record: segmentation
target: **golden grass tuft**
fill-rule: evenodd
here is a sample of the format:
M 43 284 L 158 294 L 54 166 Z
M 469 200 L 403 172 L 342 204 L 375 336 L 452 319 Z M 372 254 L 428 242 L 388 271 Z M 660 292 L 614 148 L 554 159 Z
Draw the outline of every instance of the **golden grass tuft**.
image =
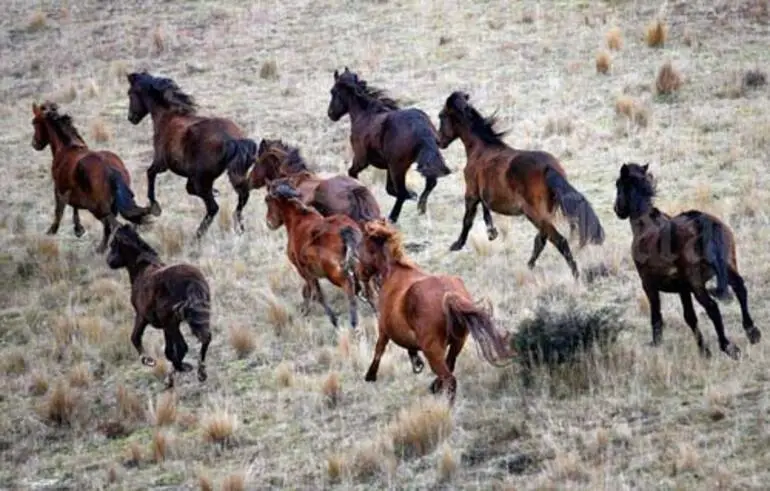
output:
M 89 368 L 87 363 L 80 363 L 71 368 L 68 377 L 68 379 L 71 386 L 76 387 L 84 388 L 89 386 L 91 382 L 92 378 Z
M 220 487 L 221 491 L 246 491 L 246 478 L 245 473 L 241 472 L 237 472 L 227 476 L 223 479 Z
M 48 391 L 49 387 L 49 382 L 48 378 L 46 374 L 38 371 L 32 372 L 29 388 L 30 393 L 35 396 L 40 396 L 44 394 Z
M 209 475 L 203 472 L 199 472 L 197 476 L 198 487 L 200 491 L 213 491 L 214 487 L 213 483 Z
M 291 363 L 283 361 L 276 367 L 275 372 L 276 381 L 279 387 L 284 388 L 292 387 L 295 384 L 294 369 Z
M 345 461 L 341 461 L 343 465 L 341 470 L 346 474 L 350 474 L 361 480 L 367 480 L 384 474 L 389 475 L 393 473 L 397 467 L 398 462 L 395 456 L 392 442 L 385 438 L 379 438 L 374 441 L 364 443 L 356 448 L 351 458 Z
M 180 254 L 183 252 L 185 241 L 185 235 L 184 230 L 179 224 L 159 224 L 155 229 L 159 238 L 162 255 L 169 258 Z
M 278 69 L 276 61 L 272 60 L 269 60 L 264 62 L 260 68 L 259 74 L 260 78 L 270 80 L 274 80 L 278 79 Z
M 447 482 L 451 480 L 457 472 L 458 462 L 454 452 L 451 447 L 446 443 L 444 443 L 437 463 L 437 471 L 440 482 Z
M 327 375 L 322 384 L 321 391 L 324 397 L 324 401 L 328 407 L 335 407 L 340 402 L 342 394 L 342 390 L 339 378 L 339 374 L 336 372 L 332 372 Z
M 107 471 L 107 475 L 106 479 L 108 484 L 113 484 L 117 482 L 118 480 L 118 473 L 117 469 L 114 465 L 110 465 L 110 466 Z
M 178 413 L 177 407 L 178 399 L 176 393 L 169 391 L 160 394 L 154 404 L 152 400 L 150 400 L 148 413 L 152 416 L 154 426 L 166 426 L 171 425 L 176 422 Z
M 124 419 L 141 421 L 145 419 L 145 410 L 138 395 L 120 383 L 117 388 L 116 396 L 117 402 L 117 407 L 120 417 Z
M 226 405 L 216 404 L 205 412 L 201 418 L 200 425 L 204 440 L 209 443 L 223 445 L 231 443 L 239 425 L 237 415 Z
M 394 446 L 396 454 L 404 458 L 415 456 L 423 456 L 433 451 L 451 432 L 453 428 L 453 422 L 451 410 L 446 401 L 440 398 L 429 397 L 401 410 L 393 422 L 389 425 L 388 432 Z
M 156 363 L 154 367 L 152 367 L 152 372 L 155 377 L 160 380 L 164 380 L 166 376 L 167 376 L 171 369 L 170 364 L 165 357 L 156 358 Z
M 262 301 L 265 307 L 268 323 L 273 327 L 275 335 L 278 336 L 285 332 L 292 322 L 292 318 L 286 304 L 271 291 L 269 290 L 262 295 Z
M 166 49 L 166 35 L 165 31 L 163 27 L 159 25 L 154 28 L 152 36 L 152 41 L 153 53 L 156 55 L 163 53 Z
M 98 143 L 104 143 L 110 141 L 112 138 L 112 132 L 107 123 L 103 119 L 99 118 L 91 123 L 90 130 L 91 138 Z
M 611 57 L 606 51 L 602 51 L 597 54 L 596 59 L 596 69 L 597 73 L 604 74 L 608 74 L 611 66 Z
M 154 431 L 151 443 L 151 449 L 154 462 L 159 463 L 165 461 L 169 453 L 170 447 L 170 438 L 167 433 L 159 430 Z
M 62 380 L 58 380 L 48 397 L 43 403 L 40 409 L 44 418 L 50 422 L 60 425 L 72 425 L 74 418 L 77 405 L 77 394 Z
M 255 336 L 251 329 L 246 326 L 240 325 L 236 326 L 233 326 L 228 329 L 228 339 L 231 346 L 235 352 L 238 359 L 243 359 L 247 357 L 255 351 L 257 345 Z
M 29 367 L 24 353 L 19 349 L 15 349 L 8 353 L 2 361 L 2 370 L 5 375 L 21 375 L 27 372 Z
M 648 46 L 651 47 L 659 48 L 664 46 L 666 41 L 668 30 L 667 25 L 660 20 L 656 20 L 646 27 L 645 36 L 645 41 Z
M 331 484 L 332 483 L 336 483 L 340 481 L 346 472 L 346 463 L 344 457 L 338 454 L 334 454 L 327 458 L 327 476 Z
M 610 50 L 618 50 L 622 49 L 623 42 L 622 38 L 622 34 L 620 28 L 616 26 L 610 29 L 606 34 L 606 39 L 607 45 Z
M 665 62 L 659 70 L 655 83 L 656 93 L 659 95 L 669 95 L 678 91 L 683 83 L 681 75 L 672 65 L 670 61 Z
M 629 96 L 621 96 L 616 99 L 615 106 L 615 114 L 626 118 L 633 123 L 640 127 L 646 127 L 649 122 L 649 112 L 646 107 L 636 100 Z
M 140 446 L 137 441 L 131 441 L 127 447 L 125 453 L 125 465 L 130 467 L 134 467 L 139 466 L 143 459 L 143 454 Z
M 115 60 L 110 63 L 109 71 L 110 75 L 117 83 L 122 84 L 126 84 L 126 77 L 129 72 L 129 65 L 126 61 L 122 60 Z
M 27 31 L 31 32 L 35 32 L 43 30 L 47 27 L 47 17 L 45 13 L 41 10 L 36 10 L 30 17 L 27 24 Z

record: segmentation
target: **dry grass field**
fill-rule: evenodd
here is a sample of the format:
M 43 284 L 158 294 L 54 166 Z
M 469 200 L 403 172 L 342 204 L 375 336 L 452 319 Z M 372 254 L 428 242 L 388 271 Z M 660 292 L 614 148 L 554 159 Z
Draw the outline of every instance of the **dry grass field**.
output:
M 746 70 L 768 70 L 768 0 L 620 1 L 293 1 L 7 1 L 0 19 L 0 145 L 3 159 L 0 187 L 0 489 L 371 489 L 765 489 L 770 481 L 770 305 L 769 209 L 770 88 L 743 83 Z M 489 297 L 500 326 L 512 331 L 534 313 L 541 298 L 551 310 L 617 307 L 624 330 L 604 360 L 566 371 L 536 373 L 535 383 L 524 387 L 517 363 L 505 369 L 487 365 L 470 342 L 458 360 L 458 400 L 453 408 L 428 393 L 431 371 L 412 375 L 406 352 L 390 344 L 376 384 L 363 382 L 376 335 L 376 320 L 366 305 L 361 306 L 363 337 L 350 335 L 344 295 L 323 284 L 343 322 L 336 332 L 317 304 L 307 318 L 299 315 L 301 281 L 285 257 L 285 229 L 270 233 L 265 224 L 264 191 L 255 191 L 245 212 L 246 233 L 233 234 L 231 214 L 237 199 L 225 176 L 216 184 L 221 213 L 200 245 L 191 240 L 204 211 L 200 200 L 186 194 L 183 179 L 168 172 L 158 177 L 157 194 L 164 213 L 141 232 L 168 262 L 189 261 L 202 267 L 213 288 L 213 341 L 209 356 L 209 380 L 201 385 L 192 374 L 180 376 L 175 393 L 162 393 L 162 369 L 142 367 L 129 341 L 133 318 L 127 273 L 111 271 L 95 252 L 102 226 L 88 213 L 81 213 L 87 235 L 75 238 L 69 208 L 57 236 L 45 236 L 54 211 L 49 151 L 32 150 L 31 102 L 47 98 L 59 102 L 92 147 L 112 149 L 126 161 L 139 204 L 146 204 L 146 171 L 152 156 L 150 120 L 133 127 L 127 120 L 126 72 L 143 69 L 172 78 L 199 102 L 202 113 L 231 116 L 255 138 L 280 138 L 300 146 L 307 159 L 324 171 L 345 172 L 350 160 L 348 118 L 333 124 L 326 115 L 333 70 L 346 65 L 403 102 L 424 109 L 434 121 L 449 92 L 462 88 L 484 115 L 497 111 L 512 146 L 547 150 L 561 158 L 572 183 L 591 200 L 608 233 L 604 246 L 584 248 L 576 257 L 581 269 L 603 264 L 610 274 L 593 282 L 574 282 L 564 261 L 550 244 L 532 272 L 526 267 L 536 230 L 524 219 L 495 216 L 501 237 L 489 243 L 479 215 L 465 250 L 449 253 L 462 222 L 464 150 L 458 141 L 443 153 L 454 173 L 442 179 L 430 198 L 427 215 L 418 217 L 414 200 L 406 203 L 399 224 L 406 240 L 425 246 L 411 256 L 429 271 L 459 274 L 477 297 Z M 729 335 L 746 355 L 737 363 L 718 352 L 712 324 L 697 304 L 700 326 L 716 355 L 708 361 L 700 358 L 675 296 L 663 296 L 664 344 L 652 349 L 647 307 L 630 256 L 631 227 L 613 215 L 614 183 L 621 162 L 650 162 L 659 184 L 658 206 L 671 213 L 693 207 L 717 213 L 734 228 L 754 318 L 766 336 L 758 346 L 748 346 L 736 301 L 720 304 Z M 383 173 L 369 168 L 361 174 L 387 213 L 394 202 L 384 191 Z M 148 328 L 145 345 L 162 358 L 162 335 Z M 423 180 L 413 169 L 407 181 L 420 190 Z M 192 361 L 199 344 L 189 337 Z

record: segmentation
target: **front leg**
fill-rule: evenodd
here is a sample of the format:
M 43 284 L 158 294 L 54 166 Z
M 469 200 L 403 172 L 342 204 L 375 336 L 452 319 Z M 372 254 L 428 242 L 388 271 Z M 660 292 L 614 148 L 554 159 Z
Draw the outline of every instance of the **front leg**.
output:
M 74 227 L 74 232 L 77 238 L 84 236 L 85 230 L 81 223 L 79 215 L 79 208 L 73 206 L 73 213 L 72 215 Z
M 649 302 L 651 326 L 652 328 L 652 346 L 656 346 L 660 344 L 662 340 L 662 328 L 663 324 L 661 310 L 660 293 L 658 289 L 653 285 L 646 283 L 642 286 Z
M 357 179 L 360 172 L 369 166 L 368 160 L 364 157 L 359 157 L 358 154 L 355 154 L 351 165 L 348 170 L 348 176 L 352 178 Z
M 140 356 L 140 360 L 143 365 L 152 367 L 156 365 L 156 361 L 151 357 L 146 355 L 143 347 L 142 340 L 144 333 L 148 323 L 142 316 L 136 315 L 133 330 L 131 336 L 131 342 Z
M 465 211 L 461 233 L 456 242 L 451 245 L 450 251 L 457 251 L 463 248 L 467 240 L 468 235 L 471 228 L 477 212 L 478 205 L 480 201 L 478 197 L 474 196 L 466 196 L 465 201 Z
M 156 159 L 147 170 L 148 194 L 147 194 L 150 205 L 150 211 L 153 216 L 160 216 L 162 211 L 160 206 L 156 200 L 155 189 L 155 183 L 157 175 L 161 173 L 165 172 L 169 169 L 164 162 Z
M 494 225 L 490 210 L 486 203 L 482 201 L 481 204 L 482 208 L 483 218 L 487 228 L 488 240 L 491 241 L 495 240 L 498 236 L 498 232 Z
M 55 205 L 54 218 L 53 222 L 46 233 L 49 235 L 55 235 L 58 231 L 63 215 L 66 205 L 66 200 L 65 196 L 60 195 L 58 192 L 54 191 L 55 195 Z

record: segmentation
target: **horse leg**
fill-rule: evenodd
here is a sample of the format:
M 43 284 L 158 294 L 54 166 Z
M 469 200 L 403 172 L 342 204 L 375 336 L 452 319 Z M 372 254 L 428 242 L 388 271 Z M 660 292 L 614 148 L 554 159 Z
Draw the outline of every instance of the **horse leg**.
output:
M 186 187 L 188 194 L 200 197 L 204 202 L 206 209 L 206 214 L 200 224 L 196 232 L 196 238 L 201 239 L 208 229 L 219 210 L 219 207 L 213 195 L 212 186 L 213 182 L 209 180 L 204 181 L 199 177 L 192 177 L 188 179 Z
M 427 206 L 427 200 L 429 195 L 436 186 L 437 184 L 437 178 L 433 177 L 425 178 L 425 185 L 424 189 L 419 198 L 418 205 L 417 204 L 419 214 L 425 214 Z
M 538 232 L 534 239 L 533 250 L 530 258 L 527 264 L 529 269 L 533 269 L 537 260 L 544 249 L 547 241 L 547 235 L 542 232 Z
M 498 232 L 494 225 L 490 210 L 486 204 L 482 199 L 481 203 L 483 219 L 487 228 L 488 240 L 491 241 L 495 240 L 498 236 Z
M 371 283 L 373 278 L 369 278 L 363 281 L 364 298 L 375 314 L 377 314 L 377 308 L 376 303 L 374 299 L 374 292 Z
M 96 248 L 96 252 L 100 254 L 105 252 L 108 245 L 109 240 L 113 231 L 119 227 L 119 224 L 113 215 L 109 215 L 102 219 L 103 229 L 103 237 L 100 245 Z
M 238 197 L 238 201 L 236 209 L 234 213 L 234 220 L 236 224 L 236 230 L 241 233 L 245 230 L 242 219 L 242 211 L 246 205 L 248 201 L 250 195 L 250 191 L 246 185 L 241 186 L 237 189 Z
M 74 234 L 77 238 L 84 236 L 85 230 L 81 223 L 79 215 L 79 208 L 73 206 L 73 214 L 72 212 Z
M 335 328 L 338 327 L 338 322 L 336 314 L 332 310 L 326 301 L 326 300 L 320 285 L 318 279 L 314 279 L 312 282 L 312 287 L 316 294 L 319 302 Z
M 728 281 L 738 299 L 740 305 L 742 317 L 742 324 L 750 343 L 755 344 L 759 342 L 761 338 L 761 331 L 755 326 L 749 311 L 747 303 L 747 293 L 744 281 L 740 274 L 734 268 L 730 267 L 728 271 Z
M 419 350 L 415 349 L 409 349 L 408 354 L 410 361 L 412 365 L 413 373 L 417 374 L 421 373 L 424 368 L 424 364 L 423 360 L 419 357 Z
M 455 367 L 457 358 L 462 350 L 467 338 L 467 333 L 466 335 L 451 337 L 449 343 L 449 349 L 447 354 L 446 361 L 447 366 L 451 372 L 454 372 Z
M 387 194 L 396 198 L 398 197 L 398 188 L 392 177 L 391 171 L 389 167 L 386 171 L 386 190 Z M 407 188 L 407 199 L 417 199 L 417 194 Z
M 662 340 L 662 329 L 663 325 L 661 309 L 660 291 L 653 285 L 643 283 L 643 289 L 648 300 L 650 311 L 650 319 L 652 330 L 652 339 L 651 346 L 659 346 Z M 685 318 L 687 315 L 687 306 L 683 304 L 686 301 L 682 298 L 683 305 L 685 312 Z
M 710 357 L 711 353 L 705 342 L 703 335 L 698 326 L 697 316 L 694 310 L 692 300 L 692 296 L 689 289 L 684 289 L 679 292 L 680 298 L 682 304 L 684 317 L 685 321 L 692 331 L 695 337 L 697 345 L 701 354 L 706 357 Z
M 463 248 L 467 240 L 467 237 L 472 226 L 477 212 L 478 205 L 480 201 L 478 197 L 472 196 L 466 196 L 465 201 L 465 213 L 464 213 L 462 229 L 459 237 L 450 247 L 450 251 L 457 251 Z
M 541 226 L 541 233 L 545 233 L 548 239 L 557 249 L 564 258 L 568 265 L 575 279 L 579 279 L 579 273 L 577 265 L 572 255 L 568 242 L 557 230 L 552 223 L 546 221 Z
M 164 328 L 165 348 L 165 355 L 172 365 L 172 371 L 167 375 L 166 386 L 167 389 L 173 388 L 175 384 L 175 376 L 176 372 L 187 372 L 191 371 L 193 367 L 188 363 L 184 362 L 183 360 L 189 348 L 182 335 L 179 329 L 179 323 L 175 323 Z
M 354 156 L 352 163 L 348 170 L 348 176 L 355 179 L 359 179 L 358 178 L 359 173 L 369 166 L 369 164 L 366 158 L 361 158 Z
M 740 352 L 739 348 L 730 341 L 725 335 L 723 322 L 719 307 L 710 295 L 704 285 L 700 285 L 693 292 L 697 301 L 704 307 L 715 328 L 717 334 L 720 350 L 724 352 L 733 359 L 738 359 Z
M 205 361 L 208 348 L 212 339 L 212 336 L 208 322 L 197 322 L 195 321 L 191 322 L 187 321 L 193 334 L 197 338 L 201 344 L 198 363 L 198 378 L 201 383 L 207 380 L 207 375 Z
M 309 315 L 310 309 L 310 304 L 312 297 L 313 289 L 312 285 L 310 281 L 306 279 L 305 285 L 303 285 L 302 290 L 303 302 L 300 311 L 301 315 L 305 316 Z
M 162 173 L 167 171 L 167 166 L 162 161 L 154 160 L 150 167 L 147 170 L 147 179 L 148 185 L 147 194 L 150 205 L 150 213 L 154 216 L 160 216 L 162 211 L 160 206 L 156 200 L 155 189 L 156 178 L 158 174 Z
M 66 205 L 65 198 L 55 191 L 55 203 L 54 218 L 53 222 L 45 234 L 49 235 L 55 235 L 58 231 L 63 215 Z
M 405 177 L 405 173 L 398 173 L 397 175 L 393 175 L 390 171 L 389 174 L 394 186 L 396 195 L 396 200 L 389 216 L 389 220 L 393 223 L 396 223 L 399 217 L 403 204 L 407 199 L 411 199 L 410 191 L 406 188 Z
M 137 315 L 135 318 L 133 330 L 131 336 L 131 342 L 140 356 L 140 360 L 143 365 L 152 367 L 155 366 L 156 362 L 153 358 L 145 354 L 142 342 L 143 336 L 148 323 L 142 316 Z
M 349 305 L 351 327 L 355 330 L 358 324 L 357 299 L 356 290 L 356 280 L 354 276 L 350 275 L 345 283 L 345 291 L 348 297 Z
M 444 358 L 444 349 L 441 348 L 438 343 L 434 343 L 428 350 L 422 350 L 431 368 L 437 377 L 430 385 L 430 391 L 435 394 L 445 389 L 451 405 L 454 401 L 457 383 L 456 379 L 452 372 L 449 368 Z
M 384 329 L 380 325 L 379 332 L 372 361 L 368 370 L 365 376 L 365 381 L 370 382 L 375 382 L 377 378 L 377 374 L 381 358 L 390 339 L 385 333 Z

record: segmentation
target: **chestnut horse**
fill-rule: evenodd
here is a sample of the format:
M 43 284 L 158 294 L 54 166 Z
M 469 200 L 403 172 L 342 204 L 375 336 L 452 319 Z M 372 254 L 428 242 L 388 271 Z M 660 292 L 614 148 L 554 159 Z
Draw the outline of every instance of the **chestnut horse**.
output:
M 743 328 L 751 344 L 759 343 L 762 334 L 754 324 L 748 309 L 745 283 L 738 271 L 734 236 L 730 228 L 718 218 L 697 210 L 690 210 L 672 217 L 653 206 L 653 199 L 656 194 L 654 177 L 648 171 L 649 164 L 643 166 L 633 163 L 621 165 L 620 175 L 616 182 L 616 195 L 614 210 L 618 218 L 630 221 L 633 235 L 632 254 L 635 265 L 650 306 L 652 331 L 652 345 L 661 343 L 663 322 L 661 313 L 660 292 L 678 293 L 683 307 L 684 318 L 694 335 L 700 352 L 706 357 L 711 354 L 697 325 L 697 316 L 693 308 L 692 295 L 704 307 L 716 330 L 721 351 L 734 358 L 739 357 L 740 349 L 726 337 L 719 307 L 712 297 L 725 298 L 728 294 L 728 285 L 734 291 L 740 304 Z M 715 290 L 706 289 L 706 283 L 715 276 L 717 285 Z
M 406 174 L 413 162 L 417 162 L 417 171 L 425 177 L 425 187 L 417 202 L 420 215 L 426 212 L 427 198 L 436 185 L 438 179 L 451 173 L 445 163 L 438 146 L 438 135 L 435 127 L 426 113 L 416 108 L 401 109 L 396 101 L 384 95 L 383 91 L 370 86 L 346 67 L 340 75 L 336 69 L 327 115 L 335 123 L 346 114 L 350 114 L 351 126 L 350 140 L 354 156 L 348 175 L 354 178 L 369 165 L 387 170 L 386 192 L 396 199 L 389 217 L 394 224 L 398 219 L 405 199 L 413 199 L 416 195 L 406 187 Z
M 399 233 L 384 220 L 375 220 L 364 225 L 365 240 L 374 250 L 374 256 L 382 275 L 382 283 L 378 304 L 378 337 L 372 361 L 364 380 L 371 382 L 376 381 L 380 360 L 390 339 L 407 350 L 415 373 L 419 373 L 424 366 L 417 353 L 422 350 L 436 378 L 429 387 L 433 394 L 446 388 L 450 401 L 454 400 L 457 382 L 453 373 L 457 358 L 462 350 L 469 332 L 477 343 L 483 356 L 490 364 L 498 365 L 514 356 L 508 342 L 508 333 L 502 334 L 496 329 L 488 312 L 474 303 L 461 278 L 456 276 L 428 274 L 407 258 L 403 249 Z
M 317 210 L 302 203 L 300 193 L 283 178 L 269 183 L 265 199 L 267 206 L 266 222 L 269 229 L 276 230 L 282 226 L 286 226 L 288 241 L 286 251 L 290 261 L 305 282 L 302 290 L 303 300 L 302 312 L 305 316 L 309 311 L 311 298 L 315 296 L 334 326 L 338 327 L 337 317 L 326 301 L 318 280 L 325 278 L 334 285 L 344 290 L 349 300 L 350 319 L 352 328 L 356 329 L 358 322 L 356 295 L 359 289 L 359 280 L 367 287 L 366 294 L 370 300 L 369 278 L 359 279 L 357 274 L 361 269 L 358 251 L 361 245 L 362 233 L 357 223 L 345 215 L 333 215 L 325 218 Z
M 149 210 L 138 206 L 135 202 L 129 174 L 120 158 L 112 152 L 91 150 L 75 128 L 71 116 L 59 113 L 57 104 L 45 100 L 41 105 L 32 104 L 34 134 L 31 147 L 40 152 L 49 145 L 53 156 L 51 171 L 54 184 L 55 212 L 54 220 L 46 234 L 57 234 L 66 205 L 73 207 L 74 234 L 80 238 L 85 232 L 79 218 L 79 209 L 86 209 L 103 224 L 103 238 L 96 250 L 100 253 L 105 251 L 112 231 L 120 225 L 115 216 L 119 214 L 129 221 L 138 224 L 144 223 L 149 214 Z
M 151 357 L 146 355 L 142 343 L 142 338 L 147 325 L 163 330 L 165 341 L 165 356 L 172 363 L 173 369 L 167 376 L 166 388 L 174 387 L 175 372 L 187 372 L 192 370 L 192 366 L 183 360 L 189 348 L 180 332 L 180 324 L 185 321 L 201 344 L 198 368 L 198 379 L 202 382 L 207 379 L 205 357 L 212 338 L 210 327 L 210 311 L 211 297 L 208 283 L 199 269 L 189 264 L 167 265 L 161 261 L 156 251 L 128 225 L 123 225 L 117 230 L 111 243 L 107 261 L 108 266 L 113 269 L 127 268 L 131 284 L 131 301 L 135 311 L 135 318 L 131 341 L 140 356 L 140 361 L 147 366 L 154 366 L 157 362 Z
M 280 140 L 263 139 L 259 145 L 257 162 L 249 173 L 248 177 L 249 189 L 260 189 L 270 180 L 286 177 L 291 185 L 301 194 L 301 201 L 307 205 L 315 208 L 324 216 L 343 214 L 348 216 L 360 224 L 372 219 L 379 218 L 381 213 L 378 203 L 368 188 L 356 179 L 342 175 L 325 176 L 312 172 L 298 148 L 289 145 Z
M 567 262 L 575 278 L 579 276 L 578 268 L 566 239 L 558 232 L 553 223 L 555 211 L 560 208 L 570 221 L 571 231 L 578 230 L 581 248 L 588 242 L 601 245 L 604 240 L 604 231 L 598 218 L 587 199 L 568 182 L 562 166 L 554 156 L 546 152 L 515 149 L 507 145 L 501 138 L 505 133 L 494 130 L 495 116 L 484 118 L 469 102 L 468 94 L 456 91 L 449 96 L 439 114 L 440 148 L 446 148 L 459 137 L 466 150 L 467 162 L 464 170 L 465 186 L 465 212 L 460 236 L 449 248 L 453 251 L 460 250 L 465 244 L 480 203 L 489 240 L 494 240 L 498 235 L 490 211 L 510 216 L 525 215 L 538 230 L 528 267 L 532 269 L 545 246 L 547 239 L 555 246 Z
M 201 116 L 197 114 L 197 106 L 192 97 L 182 91 L 172 79 L 153 76 L 144 71 L 127 75 L 130 87 L 128 91 L 129 102 L 128 119 L 134 125 L 139 124 L 148 113 L 152 116 L 154 154 L 152 163 L 147 171 L 148 187 L 148 197 L 153 214 L 157 216 L 162 212 L 155 195 L 155 181 L 158 174 L 170 170 L 177 175 L 187 178 L 186 192 L 202 199 L 206 208 L 206 213 L 196 233 L 198 239 L 204 235 L 218 211 L 219 207 L 214 197 L 213 183 L 226 169 L 231 183 L 238 195 L 238 204 L 234 213 L 235 221 L 239 230 L 243 230 L 241 212 L 248 199 L 249 191 L 246 180 L 247 171 L 256 158 L 257 145 L 254 140 L 245 137 L 243 130 L 233 121 L 225 118 Z

